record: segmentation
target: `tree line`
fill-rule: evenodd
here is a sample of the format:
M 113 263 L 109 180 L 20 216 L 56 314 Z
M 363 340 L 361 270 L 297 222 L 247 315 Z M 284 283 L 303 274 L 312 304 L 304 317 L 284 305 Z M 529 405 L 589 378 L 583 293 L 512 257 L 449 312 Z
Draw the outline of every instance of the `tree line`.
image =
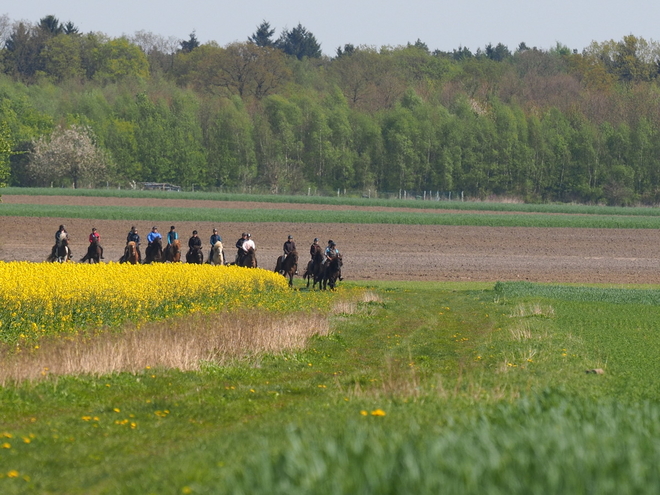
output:
M 616 204 L 656 204 L 660 198 L 660 90 L 660 44 L 630 35 L 619 41 L 595 42 L 580 51 L 558 44 L 550 49 L 529 48 L 523 41 L 514 51 L 500 43 L 474 51 L 462 46 L 449 52 L 429 49 L 421 40 L 398 47 L 339 46 L 334 57 L 323 56 L 315 36 L 300 25 L 275 37 L 275 31 L 266 20 L 244 41 L 221 46 L 213 42 L 201 44 L 193 33 L 184 41 L 140 31 L 131 37 L 111 38 L 100 33 L 81 34 L 75 25 L 47 15 L 37 23 L 11 22 L 4 15 L 0 20 L 0 173 L 3 182 L 18 186 L 90 187 L 109 184 L 116 186 L 145 181 L 170 182 L 197 189 L 259 188 L 276 192 L 296 193 L 309 190 L 462 191 L 468 197 L 510 196 L 529 201 L 569 201 Z

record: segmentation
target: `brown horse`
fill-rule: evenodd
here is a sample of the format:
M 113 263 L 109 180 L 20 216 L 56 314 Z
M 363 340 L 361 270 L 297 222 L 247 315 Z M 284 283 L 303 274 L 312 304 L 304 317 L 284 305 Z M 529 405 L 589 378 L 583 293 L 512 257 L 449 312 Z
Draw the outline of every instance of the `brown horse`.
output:
M 284 276 L 289 278 L 289 286 L 292 287 L 293 285 L 293 278 L 297 270 L 298 262 L 299 257 L 297 251 L 293 250 L 284 260 L 282 260 L 283 256 L 278 257 L 275 270 L 274 271 L 283 275 Z
M 242 257 L 237 264 L 239 266 L 251 268 L 256 268 L 257 266 L 256 254 L 253 248 L 249 248 L 248 252 Z
M 307 268 L 303 276 L 303 279 L 307 278 L 307 288 L 309 288 L 310 280 L 313 280 L 312 290 L 313 290 L 318 282 L 320 288 L 322 283 L 324 269 L 323 260 L 322 248 L 318 245 L 312 260 L 308 263 Z
M 144 264 L 148 264 L 154 262 L 163 262 L 163 255 L 162 242 L 160 238 L 155 238 L 147 247 L 145 251 L 145 255 Z
M 211 255 L 209 259 L 208 263 L 212 265 L 224 265 L 225 260 L 224 259 L 223 245 L 221 241 L 217 241 L 213 246 L 211 250 Z
M 125 254 L 119 262 L 127 262 L 133 264 L 138 264 L 140 260 L 139 252 L 136 243 L 133 241 L 128 242 L 125 250 Z
M 89 245 L 87 252 L 84 256 L 80 261 L 81 263 L 88 262 L 91 264 L 96 263 L 100 263 L 102 252 L 101 247 L 96 239 Z
M 194 264 L 203 264 L 203 253 L 201 247 L 190 248 L 186 255 L 186 262 Z
M 179 239 L 175 239 L 171 244 L 167 246 L 164 253 L 166 262 L 181 262 L 181 252 L 180 243 Z
M 330 259 L 325 268 L 323 275 L 323 290 L 326 290 L 327 286 L 329 286 L 331 290 L 334 290 L 338 279 L 340 274 L 340 270 L 343 263 L 341 255 L 338 255 L 331 259 Z

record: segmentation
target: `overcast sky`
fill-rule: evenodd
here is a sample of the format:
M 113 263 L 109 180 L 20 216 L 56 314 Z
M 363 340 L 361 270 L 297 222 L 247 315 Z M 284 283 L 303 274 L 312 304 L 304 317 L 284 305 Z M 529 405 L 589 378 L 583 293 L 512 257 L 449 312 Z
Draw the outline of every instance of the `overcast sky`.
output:
M 496 1 L 474 0 L 410 0 L 398 2 L 383 0 L 337 0 L 320 2 L 313 0 L 238 0 L 234 1 L 210 0 L 17 0 L 0 5 L 0 15 L 6 14 L 13 20 L 26 20 L 34 22 L 49 14 L 55 15 L 61 22 L 71 21 L 83 32 L 100 31 L 114 38 L 144 30 L 167 37 L 187 39 L 193 30 L 201 42 L 215 41 L 222 46 L 235 41 L 245 41 L 263 20 L 268 21 L 278 37 L 283 29 L 291 29 L 300 23 L 317 38 L 325 55 L 334 55 L 337 47 L 346 44 L 376 46 L 398 46 L 421 39 L 432 50 L 439 49 L 447 52 L 464 45 L 473 51 L 488 44 L 504 43 L 513 51 L 523 40 L 529 47 L 552 48 L 558 42 L 580 51 L 594 41 L 621 40 L 625 35 L 632 34 L 650 40 L 660 40 L 660 2 L 656 0 L 543 0 L 502 0 Z

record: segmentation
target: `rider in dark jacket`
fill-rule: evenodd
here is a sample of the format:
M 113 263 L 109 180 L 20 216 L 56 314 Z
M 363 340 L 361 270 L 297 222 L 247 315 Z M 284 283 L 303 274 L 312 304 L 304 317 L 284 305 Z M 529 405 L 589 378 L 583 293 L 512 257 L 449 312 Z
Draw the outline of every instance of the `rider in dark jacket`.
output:
M 138 263 L 141 262 L 141 255 L 139 245 L 140 247 L 140 237 L 137 230 L 135 226 L 132 226 L 127 236 L 126 245 L 130 242 L 134 242 L 135 243 L 138 259 Z M 126 246 L 125 250 L 124 255 L 120 260 L 120 262 L 125 262 L 128 257 L 128 249 Z
M 197 249 L 201 249 L 202 247 L 202 243 L 201 238 L 198 237 L 198 233 L 195 229 L 192 233 L 192 238 L 191 236 L 188 242 L 189 249 L 191 250 L 191 251 L 197 248 Z
M 289 235 L 288 238 L 287 242 L 284 243 L 283 248 L 284 255 L 283 258 L 283 262 L 292 251 L 296 251 L 296 246 L 292 235 Z
M 247 239 L 247 235 L 246 233 L 242 233 L 242 235 L 240 239 L 236 242 L 236 247 L 238 251 L 237 254 L 236 258 L 236 262 L 238 265 L 245 255 L 245 251 L 242 248 L 243 244 Z

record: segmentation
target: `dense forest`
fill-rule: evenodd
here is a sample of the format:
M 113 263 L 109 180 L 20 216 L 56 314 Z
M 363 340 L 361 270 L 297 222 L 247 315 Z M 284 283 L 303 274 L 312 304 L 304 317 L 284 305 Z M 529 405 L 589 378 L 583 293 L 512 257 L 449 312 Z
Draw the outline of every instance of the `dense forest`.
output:
M 451 192 L 473 198 L 504 197 L 527 201 L 569 201 L 623 205 L 660 203 L 660 44 L 630 35 L 619 41 L 594 42 L 580 51 L 558 44 L 549 50 L 527 46 L 523 41 L 514 50 L 500 43 L 472 51 L 465 46 L 446 52 L 431 49 L 421 40 L 398 47 L 341 46 L 333 57 L 324 56 L 314 35 L 301 25 L 275 36 L 276 29 L 264 20 L 244 41 L 221 46 L 214 42 L 201 44 L 193 33 L 185 41 L 141 31 L 130 37 L 111 38 L 101 33 L 80 33 L 75 25 L 47 15 L 35 23 L 13 22 L 0 15 L 0 182 L 17 186 L 92 187 L 139 187 L 140 182 L 169 182 L 194 190 L 261 191 L 284 193 L 347 191 L 362 193 L 420 195 L 426 190 L 436 198 Z

